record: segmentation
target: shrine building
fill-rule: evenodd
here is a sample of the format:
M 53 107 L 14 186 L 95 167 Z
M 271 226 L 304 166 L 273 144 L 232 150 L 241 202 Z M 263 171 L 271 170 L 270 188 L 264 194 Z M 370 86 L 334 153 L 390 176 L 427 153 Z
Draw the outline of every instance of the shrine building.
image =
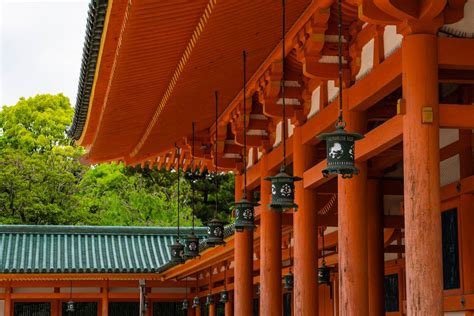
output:
M 176 228 L 0 226 L 0 316 L 54 315 L 192 315 L 397 316 L 474 316 L 474 0 L 261 0 L 255 1 L 219 0 L 167 1 L 145 0 L 91 0 L 75 113 L 68 135 L 87 150 L 81 161 L 88 164 L 117 163 L 148 168 L 235 173 L 235 216 L 242 216 L 239 207 L 247 200 L 249 224 L 228 223 L 222 231 L 220 225 L 196 228 L 199 255 L 180 258 L 169 249 L 177 244 Z M 74 312 L 68 313 L 68 302 L 74 302 Z M 223 238 L 223 242 L 210 243 L 211 238 Z M 191 228 L 181 228 L 188 235 Z

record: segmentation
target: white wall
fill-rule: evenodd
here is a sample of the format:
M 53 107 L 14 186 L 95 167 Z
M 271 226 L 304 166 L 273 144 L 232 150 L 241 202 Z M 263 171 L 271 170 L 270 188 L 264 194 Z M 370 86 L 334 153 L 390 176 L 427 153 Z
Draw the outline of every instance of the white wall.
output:
M 4 313 L 4 300 L 0 300 L 0 316 L 5 316 Z

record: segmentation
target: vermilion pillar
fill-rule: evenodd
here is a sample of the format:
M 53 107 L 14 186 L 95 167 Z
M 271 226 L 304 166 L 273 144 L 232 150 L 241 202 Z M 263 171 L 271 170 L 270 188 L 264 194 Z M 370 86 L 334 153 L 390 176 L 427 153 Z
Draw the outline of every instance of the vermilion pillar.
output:
M 403 40 L 402 48 L 403 94 L 406 104 L 406 112 L 403 119 L 404 189 L 406 264 L 407 309 L 407 315 L 430 315 L 434 316 L 443 315 L 441 229 L 440 202 L 439 149 L 439 115 L 437 35 L 422 34 L 406 35 Z
M 293 215 L 294 235 L 294 306 L 294 315 L 318 315 L 318 307 L 319 299 L 318 294 L 317 271 L 317 252 L 318 246 L 317 223 L 316 192 L 309 190 L 305 190 L 303 181 L 295 182 L 295 201 L 299 208 Z M 302 131 L 301 127 L 295 127 L 293 135 L 293 169 L 294 175 L 302 177 L 305 170 L 311 165 L 313 156 L 312 147 L 302 144 Z
M 233 311 L 232 306 L 233 308 L 233 303 L 231 299 L 231 295 L 229 295 L 229 299 L 228 302 L 225 303 L 225 311 L 224 309 L 225 316 L 231 316 L 233 315 Z
M 367 238 L 367 207 L 366 203 L 367 195 L 367 168 L 366 163 L 355 163 L 359 170 L 359 174 L 350 179 L 343 179 L 339 175 L 338 182 L 338 250 L 339 272 L 340 298 L 339 302 L 340 314 L 346 316 L 355 316 L 368 315 L 368 280 L 367 275 L 368 271 L 367 264 L 368 257 Z M 366 128 L 366 122 L 365 117 L 362 113 L 356 112 L 350 112 L 345 110 L 344 115 L 347 125 L 346 130 L 353 132 L 364 133 Z M 343 106 L 347 107 L 346 98 Z
M 104 283 L 106 284 L 102 287 L 102 302 L 101 300 L 102 308 L 102 316 L 108 316 L 108 309 L 109 305 L 108 294 L 109 289 L 108 288 L 108 283 Z
M 236 232 L 234 239 L 235 244 L 234 251 L 234 308 L 236 316 L 241 316 L 252 315 L 253 297 L 253 232 L 246 230 L 242 232 Z M 235 175 L 235 200 L 240 201 L 243 193 L 242 189 L 243 183 L 243 177 L 240 175 Z
M 195 316 L 201 316 L 201 307 L 199 306 L 195 308 Z
M 11 299 L 11 295 L 12 289 L 8 284 L 8 286 L 5 290 L 4 310 L 4 316 L 11 316 L 13 311 Z
M 384 315 L 385 311 L 384 304 L 385 300 L 384 293 L 384 238 L 383 215 L 383 203 L 380 182 L 376 180 L 368 180 L 367 185 L 367 199 L 368 221 L 367 230 L 368 228 L 368 272 L 369 306 L 369 316 L 375 316 Z
M 265 316 L 269 316 L 282 315 L 282 277 L 281 273 L 282 265 L 282 260 L 281 241 L 282 235 L 281 231 L 282 219 L 281 213 L 277 211 L 267 208 L 271 198 L 271 183 L 263 179 L 270 175 L 268 169 L 267 154 L 264 154 L 261 159 L 261 202 L 261 218 L 260 233 L 261 237 L 260 244 L 260 280 L 261 284 L 260 305 L 260 315 Z
M 216 306 L 215 304 L 211 304 L 208 306 L 209 310 L 209 316 L 215 316 L 216 314 Z

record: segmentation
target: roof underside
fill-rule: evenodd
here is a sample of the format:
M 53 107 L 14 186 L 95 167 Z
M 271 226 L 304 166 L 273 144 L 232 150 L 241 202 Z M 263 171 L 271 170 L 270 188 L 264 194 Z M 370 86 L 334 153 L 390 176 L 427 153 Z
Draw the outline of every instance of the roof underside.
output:
M 169 265 L 170 256 L 168 246 L 174 242 L 177 232 L 176 228 L 114 227 L 43 226 L 4 225 L 0 227 L 0 274 L 23 273 L 153 273 Z M 200 237 L 206 234 L 206 228 L 197 228 L 196 232 Z M 191 232 L 189 228 L 182 228 L 183 235 Z
M 87 123 L 75 118 L 76 126 L 71 136 L 88 149 L 88 162 L 97 162 L 115 160 L 138 161 L 172 148 L 176 141 L 191 134 L 191 121 L 196 121 L 198 131 L 206 131 L 214 121 L 214 91 L 218 89 L 220 98 L 220 114 L 242 89 L 242 49 L 248 50 L 248 77 L 255 72 L 281 40 L 281 3 L 270 0 L 252 1 L 218 1 L 214 0 L 178 1 L 134 1 L 129 7 L 118 1 L 109 4 L 108 18 L 102 36 L 102 46 L 88 110 Z M 295 22 L 311 1 L 301 0 L 287 2 L 287 29 Z M 85 103 L 77 103 L 76 116 L 84 112 Z

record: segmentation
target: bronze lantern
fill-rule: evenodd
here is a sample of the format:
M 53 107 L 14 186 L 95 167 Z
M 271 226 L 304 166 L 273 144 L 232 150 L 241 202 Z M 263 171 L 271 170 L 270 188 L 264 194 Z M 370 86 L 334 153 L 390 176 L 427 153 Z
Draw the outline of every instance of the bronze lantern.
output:
M 190 234 L 183 239 L 185 239 L 184 258 L 187 259 L 191 259 L 199 256 L 199 238 L 193 233 L 195 232 L 191 232 L 191 234 Z
M 171 262 L 175 264 L 180 264 L 184 263 L 184 257 L 183 259 L 184 253 L 184 245 L 180 243 L 181 242 L 177 239 L 174 244 L 170 245 Z
M 75 305 L 74 301 L 71 300 L 66 303 L 67 306 L 66 311 L 67 313 L 71 313 L 75 312 Z
M 318 136 L 319 139 L 326 141 L 327 159 L 327 167 L 322 172 L 324 177 L 327 177 L 332 174 L 340 174 L 344 178 L 352 178 L 353 175 L 357 175 L 359 171 L 355 166 L 355 141 L 362 139 L 364 136 L 357 133 L 345 132 L 345 123 L 339 121 L 334 132 L 328 133 L 324 133 Z
M 254 220 L 254 207 L 259 205 L 259 204 L 251 202 L 244 197 L 240 201 L 235 203 L 235 220 L 234 227 L 237 232 L 241 232 L 245 230 L 254 230 L 256 226 L 255 227 Z
M 323 260 L 322 265 L 322 266 L 318 268 L 318 284 L 324 284 L 329 285 L 330 283 L 330 268 L 326 266 L 325 262 Z
M 294 276 L 292 272 L 290 270 L 288 274 L 284 276 L 284 288 L 289 291 L 292 291 L 294 286 Z
M 193 299 L 193 301 L 192 308 L 196 308 L 200 307 L 200 300 L 198 296 L 195 296 Z
M 214 218 L 207 223 L 208 229 L 208 236 L 206 241 L 207 245 L 212 246 L 220 245 L 225 244 L 224 237 L 224 228 L 225 222 L 218 219 Z
M 187 299 L 185 299 L 182 304 L 182 309 L 183 311 L 188 310 L 189 306 L 189 303 Z
M 220 293 L 220 298 L 219 302 L 224 304 L 228 302 L 228 291 L 225 290 Z
M 210 293 L 209 293 L 206 298 L 206 304 L 207 306 L 213 304 L 214 304 L 214 298 L 212 294 Z
M 302 178 L 294 176 L 291 176 L 285 172 L 285 165 L 282 165 L 278 174 L 274 176 L 266 177 L 264 180 L 271 181 L 272 199 L 271 203 L 269 207 L 275 210 L 282 211 L 292 208 L 297 208 L 297 204 L 294 203 L 294 182 L 302 180 Z

